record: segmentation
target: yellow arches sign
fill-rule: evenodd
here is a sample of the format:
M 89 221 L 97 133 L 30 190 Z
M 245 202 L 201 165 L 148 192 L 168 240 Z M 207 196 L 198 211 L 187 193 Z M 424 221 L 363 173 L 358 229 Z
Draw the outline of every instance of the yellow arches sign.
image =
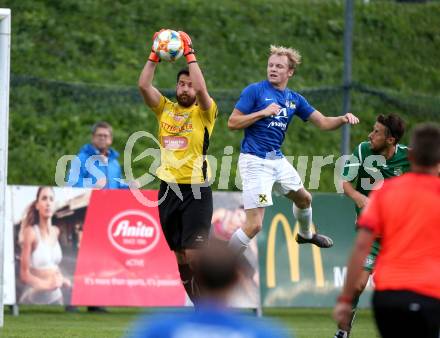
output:
M 275 253 L 277 230 L 279 223 L 282 226 L 287 248 L 290 271 L 290 278 L 292 282 L 298 282 L 300 279 L 300 273 L 299 244 L 294 240 L 299 229 L 299 224 L 296 222 L 293 232 L 287 219 L 282 213 L 277 213 L 273 218 L 269 228 L 269 232 L 267 240 L 266 270 L 267 284 L 268 288 L 276 288 Z M 303 250 L 312 250 L 313 261 L 315 276 L 315 285 L 320 288 L 324 287 L 324 272 L 320 248 L 313 245 L 303 245 Z M 313 224 L 312 231 L 315 231 Z

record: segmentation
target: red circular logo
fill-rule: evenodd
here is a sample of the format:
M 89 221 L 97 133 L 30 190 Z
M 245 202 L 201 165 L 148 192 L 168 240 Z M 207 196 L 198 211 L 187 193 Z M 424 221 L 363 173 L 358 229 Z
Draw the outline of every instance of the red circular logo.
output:
M 112 218 L 108 226 L 108 237 L 111 243 L 115 248 L 124 253 L 137 255 L 146 253 L 154 248 L 158 242 L 160 237 L 160 229 L 158 224 L 152 216 L 145 212 L 138 210 L 127 210 L 118 214 Z

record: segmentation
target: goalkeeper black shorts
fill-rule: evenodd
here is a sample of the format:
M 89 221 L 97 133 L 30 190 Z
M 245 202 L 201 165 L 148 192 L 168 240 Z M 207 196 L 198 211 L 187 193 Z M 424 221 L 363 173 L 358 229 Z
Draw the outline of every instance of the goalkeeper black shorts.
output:
M 201 247 L 207 243 L 212 220 L 213 206 L 212 190 L 209 186 L 205 186 L 186 184 L 172 184 L 162 181 L 160 186 L 159 195 L 159 216 L 163 232 L 167 242 L 171 250 L 176 251 L 184 249 L 196 249 Z

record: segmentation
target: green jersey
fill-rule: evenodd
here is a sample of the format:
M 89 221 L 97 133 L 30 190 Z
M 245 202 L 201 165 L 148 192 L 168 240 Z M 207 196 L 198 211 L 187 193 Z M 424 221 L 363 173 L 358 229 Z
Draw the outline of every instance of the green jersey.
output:
M 350 159 L 345 163 L 342 176 L 343 180 L 353 182 L 355 185 L 355 189 L 366 196 L 368 196 L 372 189 L 374 184 L 381 180 L 400 175 L 409 171 L 410 167 L 408 159 L 408 148 L 403 145 L 397 144 L 394 155 L 390 159 L 386 160 L 384 156 L 378 154 L 372 151 L 369 142 L 361 142 L 354 150 Z M 358 207 L 355 211 L 359 212 Z

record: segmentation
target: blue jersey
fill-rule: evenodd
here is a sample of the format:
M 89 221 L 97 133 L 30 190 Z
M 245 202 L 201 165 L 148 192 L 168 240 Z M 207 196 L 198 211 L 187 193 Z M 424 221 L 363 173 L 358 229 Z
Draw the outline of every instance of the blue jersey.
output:
M 190 313 L 181 313 L 165 314 L 139 320 L 135 326 L 134 330 L 127 335 L 127 337 L 134 338 L 198 338 L 202 337 L 219 338 L 287 338 L 288 335 L 285 329 L 267 320 L 254 318 L 229 312 L 230 311 L 215 309 L 205 309 Z
M 262 158 L 282 157 L 283 155 L 280 149 L 285 137 L 288 126 L 292 119 L 295 115 L 306 121 L 315 109 L 307 101 L 303 96 L 287 88 L 284 90 L 279 90 L 273 87 L 269 81 L 265 80 L 260 82 L 251 84 L 243 90 L 235 107 L 237 109 L 244 114 L 248 114 L 262 110 L 272 103 L 278 104 L 281 108 L 276 116 L 265 117 L 259 120 L 245 129 L 245 135 L 241 145 L 241 152 L 255 155 Z

